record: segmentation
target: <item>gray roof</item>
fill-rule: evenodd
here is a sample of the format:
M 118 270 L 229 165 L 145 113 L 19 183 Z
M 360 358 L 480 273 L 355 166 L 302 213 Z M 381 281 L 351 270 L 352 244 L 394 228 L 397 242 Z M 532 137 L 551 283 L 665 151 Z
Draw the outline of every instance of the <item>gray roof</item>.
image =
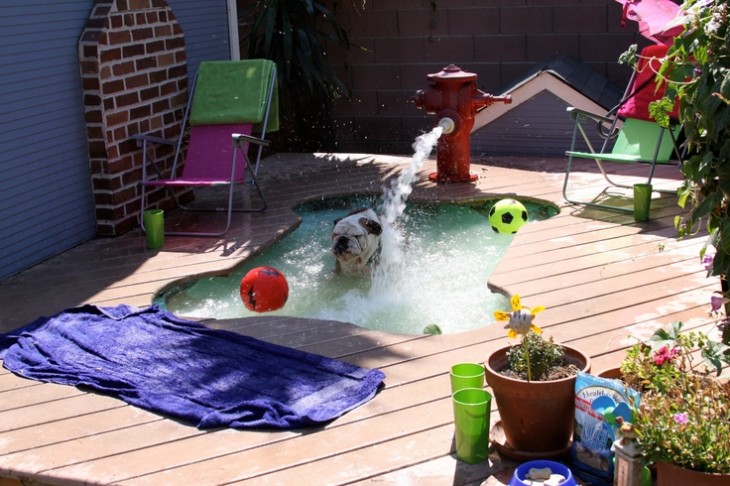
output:
M 501 92 L 508 92 L 544 72 L 552 74 L 593 101 L 608 109 L 614 107 L 620 100 L 623 93 L 623 89 L 618 88 L 605 77 L 586 64 L 576 59 L 566 55 L 561 55 L 533 67 L 522 79 Z

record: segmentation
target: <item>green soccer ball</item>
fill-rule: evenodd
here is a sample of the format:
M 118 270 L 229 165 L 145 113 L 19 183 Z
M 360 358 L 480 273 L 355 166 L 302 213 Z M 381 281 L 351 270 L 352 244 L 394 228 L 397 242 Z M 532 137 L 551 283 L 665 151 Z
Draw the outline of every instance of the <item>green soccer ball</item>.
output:
M 495 232 L 505 234 L 515 234 L 528 220 L 528 213 L 524 205 L 520 202 L 514 199 L 503 199 L 496 202 L 489 212 L 489 221 L 492 228 Z

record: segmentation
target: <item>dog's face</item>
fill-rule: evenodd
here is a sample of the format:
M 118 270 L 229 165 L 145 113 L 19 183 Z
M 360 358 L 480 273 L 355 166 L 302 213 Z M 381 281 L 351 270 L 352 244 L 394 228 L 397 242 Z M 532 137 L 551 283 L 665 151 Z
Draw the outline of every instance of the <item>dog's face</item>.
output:
M 332 251 L 337 261 L 337 270 L 347 273 L 354 273 L 361 272 L 368 264 L 379 248 L 382 228 L 378 215 L 370 207 L 354 211 L 342 218 L 335 221 L 332 233 Z

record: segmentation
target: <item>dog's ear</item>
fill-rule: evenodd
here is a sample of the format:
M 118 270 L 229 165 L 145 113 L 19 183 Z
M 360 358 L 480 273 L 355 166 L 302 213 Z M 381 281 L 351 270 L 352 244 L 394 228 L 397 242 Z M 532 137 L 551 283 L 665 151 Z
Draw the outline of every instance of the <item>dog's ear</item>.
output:
M 333 221 L 333 226 L 337 225 L 337 223 L 338 223 L 344 218 L 338 218 Z
M 367 233 L 373 234 L 377 236 L 381 235 L 382 231 L 382 225 L 376 221 L 364 217 L 359 219 L 359 223 L 369 232 Z

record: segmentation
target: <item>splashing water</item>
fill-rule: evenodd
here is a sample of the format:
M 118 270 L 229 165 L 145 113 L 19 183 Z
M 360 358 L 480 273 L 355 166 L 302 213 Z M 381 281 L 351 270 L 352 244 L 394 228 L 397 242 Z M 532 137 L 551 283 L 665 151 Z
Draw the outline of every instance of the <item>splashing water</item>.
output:
M 339 197 L 304 203 L 295 210 L 302 216 L 302 222 L 296 230 L 257 256 L 246 261 L 227 276 L 204 276 L 171 289 L 157 297 L 156 302 L 181 315 L 197 318 L 235 318 L 255 315 L 243 306 L 239 294 L 239 283 L 248 270 L 261 265 L 274 266 L 284 273 L 289 283 L 289 298 L 284 308 L 269 314 L 356 323 L 366 328 L 420 335 L 429 324 L 437 324 L 444 333 L 458 332 L 486 325 L 492 321 L 492 310 L 504 308 L 510 303 L 504 296 L 489 292 L 486 282 L 512 240 L 512 236 L 495 233 L 487 222 L 491 201 L 466 205 L 407 203 L 418 173 L 444 129 L 437 127 L 416 139 L 413 158 L 392 183 L 383 189 L 382 197 L 363 196 Z M 376 208 L 382 224 L 380 264 L 373 268 L 371 279 L 335 273 L 330 238 L 333 222 L 353 209 L 366 206 Z M 555 214 L 556 210 L 526 202 L 531 221 L 543 219 Z
M 412 192 L 417 173 L 432 151 L 443 131 L 442 126 L 436 126 L 432 131 L 418 136 L 413 145 L 414 155 L 409 166 L 402 171 L 397 180 L 393 181 L 390 188 L 384 189 L 381 222 L 383 229 L 381 236 L 381 251 L 379 264 L 371 270 L 371 277 L 372 283 L 370 291 L 371 298 L 381 298 L 386 295 L 390 295 L 399 283 L 400 271 L 404 261 L 404 237 L 399 227 L 398 223 L 406 208 L 406 202 Z
M 414 155 L 409 166 L 403 170 L 397 180 L 393 182 L 390 188 L 384 192 L 383 215 L 387 224 L 393 226 L 402 215 L 406 206 L 406 202 L 412 191 L 412 186 L 417 173 L 437 142 L 443 131 L 443 127 L 437 126 L 431 132 L 420 135 L 413 144 Z

